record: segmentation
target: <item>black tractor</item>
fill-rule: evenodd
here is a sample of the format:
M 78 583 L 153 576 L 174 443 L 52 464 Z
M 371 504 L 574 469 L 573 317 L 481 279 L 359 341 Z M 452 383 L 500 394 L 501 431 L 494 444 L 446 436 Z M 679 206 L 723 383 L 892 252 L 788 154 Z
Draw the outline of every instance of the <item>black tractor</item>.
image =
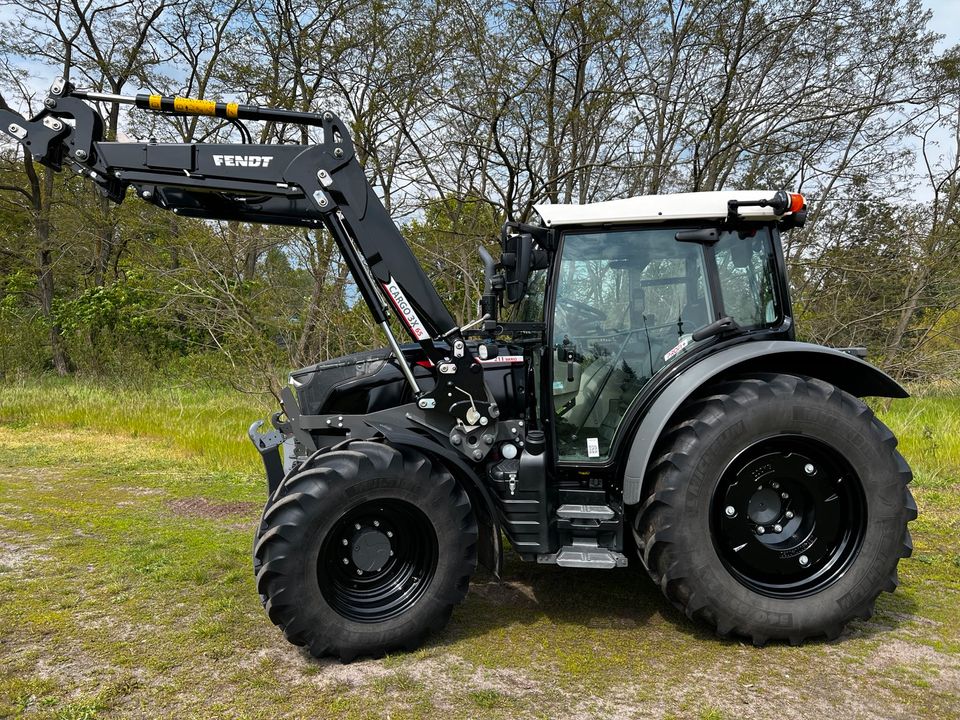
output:
M 58 80 L 39 115 L 29 120 L 3 110 L 1 128 L 50 168 L 72 167 L 118 203 L 132 190 L 143 200 L 183 216 L 325 229 L 334 238 L 365 303 L 385 334 L 388 346 L 293 371 L 269 430 L 256 421 L 249 433 L 265 464 L 269 496 L 254 542 L 257 590 L 270 618 L 292 643 L 344 659 L 418 647 L 429 632 L 442 628 L 466 593 L 478 562 L 500 577 L 504 537 L 523 561 L 605 571 L 641 564 L 675 607 L 724 636 L 743 635 L 754 643 L 837 636 L 850 619 L 870 617 L 878 593 L 896 589 L 898 560 L 912 552 L 907 523 L 916 517 L 908 466 L 896 449 L 896 439 L 859 397 L 907 397 L 901 385 L 863 360 L 863 349 L 839 349 L 797 342 L 780 236 L 806 221 L 804 197 L 782 191 L 738 191 L 649 196 L 585 205 L 540 205 L 538 223 L 505 222 L 498 260 L 480 248 L 486 278 L 476 320 L 459 327 L 365 177 L 344 124 L 337 116 L 153 95 L 127 97 L 79 91 Z M 301 123 L 322 128 L 323 141 L 314 145 L 116 143 L 101 141 L 103 123 L 89 101 L 128 102 L 154 112 Z M 401 344 L 390 327 L 393 315 L 413 342 Z

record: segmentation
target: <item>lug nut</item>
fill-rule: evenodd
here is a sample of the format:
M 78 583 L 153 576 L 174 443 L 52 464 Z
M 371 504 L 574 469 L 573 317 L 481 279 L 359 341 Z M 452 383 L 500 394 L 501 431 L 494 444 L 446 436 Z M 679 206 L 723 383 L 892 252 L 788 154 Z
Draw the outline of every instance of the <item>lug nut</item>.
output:
M 349 560 L 347 558 L 343 558 L 342 562 L 346 565 L 349 564 Z
M 725 509 L 725 514 L 729 517 L 734 517 L 736 513 L 735 507 L 731 506 L 727 506 Z
M 794 513 L 793 512 L 788 510 L 785 514 L 785 516 L 787 519 L 791 519 L 794 517 Z
M 814 465 L 810 463 L 808 463 L 804 466 L 804 470 L 807 475 L 812 475 L 816 473 L 816 469 Z
M 358 576 L 363 574 L 363 572 L 362 570 L 358 568 L 356 571 L 356 573 Z
M 788 499 L 789 499 L 789 494 L 785 492 L 781 493 L 781 498 L 785 500 Z
M 756 533 L 759 535 L 763 535 L 765 532 L 765 528 L 762 526 L 758 526 L 756 529 Z
M 775 481 L 773 482 L 771 482 L 771 487 L 776 490 L 777 489 L 779 488 L 779 483 Z
M 801 555 L 799 558 L 799 562 L 801 566 L 806 567 L 809 563 L 809 558 L 805 555 Z
M 773 528 L 774 532 L 778 533 L 782 532 L 783 527 L 779 524 L 775 524 Z
M 393 536 L 393 535 L 392 531 L 387 531 L 386 534 L 388 538 L 392 538 Z
M 347 539 L 343 537 L 342 541 L 342 545 L 347 546 L 349 543 Z
M 375 527 L 379 527 L 380 525 L 380 524 L 379 520 L 374 520 L 373 522 L 373 526 Z

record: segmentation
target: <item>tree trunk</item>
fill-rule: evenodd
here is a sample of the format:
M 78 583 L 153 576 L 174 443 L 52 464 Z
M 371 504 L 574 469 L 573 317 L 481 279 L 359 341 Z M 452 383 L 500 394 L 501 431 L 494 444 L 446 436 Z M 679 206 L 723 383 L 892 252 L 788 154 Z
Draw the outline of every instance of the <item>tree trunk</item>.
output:
M 53 170 L 44 167 L 43 187 L 41 187 L 31 160 L 28 156 L 25 162 L 28 167 L 27 172 L 34 195 L 35 225 L 38 242 L 38 286 L 43 316 L 49 328 L 49 341 L 54 368 L 59 376 L 66 376 L 69 372 L 69 362 L 62 338 L 62 330 L 53 315 L 54 279 L 50 241 L 50 207 L 53 190 Z
M 51 259 L 51 253 L 49 247 L 44 247 L 38 252 L 39 274 L 39 285 L 42 313 L 49 327 L 49 339 L 54 369 L 61 378 L 69 373 L 69 364 L 65 349 L 63 345 L 62 334 L 59 324 L 52 319 L 52 306 L 54 294 L 54 280 Z
M 110 265 L 110 260 L 113 252 L 114 238 L 114 230 L 109 220 L 110 214 L 109 200 L 105 197 L 98 194 L 96 200 L 99 206 L 101 223 L 96 229 L 96 235 L 93 262 L 93 279 L 95 287 L 105 285 L 107 271 Z

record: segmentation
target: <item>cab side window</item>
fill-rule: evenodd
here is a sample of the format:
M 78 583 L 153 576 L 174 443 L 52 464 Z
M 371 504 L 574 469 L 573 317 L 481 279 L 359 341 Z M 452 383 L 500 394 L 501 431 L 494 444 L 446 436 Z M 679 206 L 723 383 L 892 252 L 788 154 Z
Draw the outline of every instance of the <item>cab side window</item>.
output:
M 774 324 L 781 318 L 781 311 L 775 291 L 775 258 L 772 240 L 769 229 L 761 229 L 752 236 L 742 237 L 737 232 L 724 232 L 714 248 L 725 315 L 731 316 L 741 327 L 762 327 Z

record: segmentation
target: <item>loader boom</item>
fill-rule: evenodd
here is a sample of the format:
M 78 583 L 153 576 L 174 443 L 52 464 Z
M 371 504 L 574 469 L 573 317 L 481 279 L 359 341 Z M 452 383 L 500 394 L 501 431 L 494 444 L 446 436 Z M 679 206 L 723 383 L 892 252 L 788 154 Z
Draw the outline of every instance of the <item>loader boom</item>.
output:
M 129 97 L 77 91 L 68 83 L 59 79 L 51 88 L 43 111 L 28 121 L 11 110 L 0 110 L 0 130 L 24 145 L 36 161 L 59 171 L 65 164 L 93 181 L 110 200 L 120 203 L 131 186 L 142 200 L 180 215 L 206 219 L 325 228 L 334 239 L 375 321 L 382 327 L 421 408 L 443 413 L 470 427 L 484 418 L 491 422 L 492 397 L 483 380 L 483 370 L 463 341 L 462 332 L 364 174 L 345 123 L 332 112 L 312 113 L 148 95 Z M 103 119 L 85 100 L 130 103 L 151 112 L 220 116 L 232 121 L 244 119 L 281 121 L 317 126 L 323 129 L 323 142 L 313 145 L 103 142 Z M 391 309 L 423 351 L 436 372 L 443 371 L 445 383 L 423 393 L 401 353 L 388 321 Z

